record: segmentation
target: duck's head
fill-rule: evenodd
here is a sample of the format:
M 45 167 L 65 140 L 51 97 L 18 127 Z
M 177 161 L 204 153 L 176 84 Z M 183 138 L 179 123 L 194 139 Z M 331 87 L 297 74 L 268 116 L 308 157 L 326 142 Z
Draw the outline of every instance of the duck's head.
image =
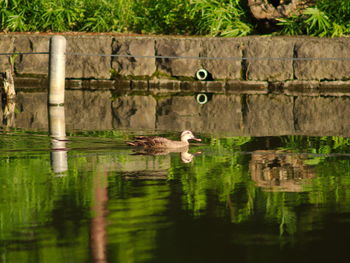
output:
M 182 132 L 181 135 L 181 141 L 185 141 L 186 142 L 191 139 L 197 141 L 201 141 L 201 139 L 195 137 L 191 131 L 187 130 L 186 130 Z

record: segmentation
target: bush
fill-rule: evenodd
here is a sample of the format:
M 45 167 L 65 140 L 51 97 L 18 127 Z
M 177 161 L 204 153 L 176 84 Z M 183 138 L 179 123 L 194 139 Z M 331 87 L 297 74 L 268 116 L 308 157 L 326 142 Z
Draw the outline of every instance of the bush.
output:
M 100 1 L 76 0 L 35 0 L 31 1 L 25 0 L 15 0 L 11 1 L 1 1 L 0 6 L 1 18 L 0 25 L 3 31 L 52 31 L 56 32 L 73 31 L 106 32 L 125 32 L 171 34 L 207 34 L 221 36 L 234 36 L 250 34 L 252 26 L 246 22 L 246 14 L 239 0 L 226 0 L 222 1 L 210 0 L 193 0 L 189 1 L 179 0 L 104 0 Z
M 216 0 L 192 0 L 192 8 L 191 12 L 198 20 L 197 33 L 202 34 L 208 34 L 214 36 L 242 36 L 247 35 L 252 32 L 252 25 L 248 21 L 247 7 L 244 9 L 242 4 L 240 0 L 226 0 L 222 1 Z
M 298 35 L 303 34 L 315 36 L 342 36 L 350 33 L 350 0 L 317 0 L 315 7 L 305 9 L 300 17 L 296 15 L 286 19 L 280 19 L 280 23 L 278 24 L 282 26 L 281 34 Z
M 55 32 L 76 31 L 99 32 L 123 32 L 196 35 L 227 36 L 233 37 L 251 34 L 254 28 L 247 5 L 247 0 L 30 0 L 1 0 L 0 5 L 0 26 L 2 31 L 39 31 L 46 32 L 51 31 Z M 302 14 L 279 20 L 279 34 L 297 35 L 304 34 L 316 36 L 341 36 L 350 33 L 350 0 L 316 0 L 315 6 L 305 9 Z

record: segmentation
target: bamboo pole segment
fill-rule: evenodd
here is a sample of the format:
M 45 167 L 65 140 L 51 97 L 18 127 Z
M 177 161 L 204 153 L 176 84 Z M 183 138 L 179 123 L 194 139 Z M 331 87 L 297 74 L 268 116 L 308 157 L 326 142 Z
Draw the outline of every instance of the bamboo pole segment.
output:
M 53 171 L 57 174 L 61 174 L 68 170 L 67 152 L 66 143 L 65 118 L 65 110 L 64 106 L 49 106 L 49 131 L 51 138 L 52 136 L 51 143 L 51 164 Z
M 49 105 L 63 105 L 64 103 L 65 77 L 66 52 L 66 41 L 65 37 L 61 36 L 53 36 L 50 40 L 50 44 L 49 67 Z

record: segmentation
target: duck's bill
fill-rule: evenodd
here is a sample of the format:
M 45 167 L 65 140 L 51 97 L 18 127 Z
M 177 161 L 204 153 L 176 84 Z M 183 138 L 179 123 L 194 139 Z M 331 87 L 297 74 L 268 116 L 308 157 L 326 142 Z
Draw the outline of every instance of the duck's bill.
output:
M 193 140 L 198 141 L 203 141 L 199 138 L 192 138 Z

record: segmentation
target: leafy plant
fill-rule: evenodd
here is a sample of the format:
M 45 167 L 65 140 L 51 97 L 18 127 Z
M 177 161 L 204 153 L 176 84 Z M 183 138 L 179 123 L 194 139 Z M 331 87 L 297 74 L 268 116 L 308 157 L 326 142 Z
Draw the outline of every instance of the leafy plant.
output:
M 175 0 L 135 0 L 133 3 L 132 8 L 135 18 L 132 25 L 132 29 L 137 32 L 161 33 L 164 34 L 182 34 L 195 33 L 193 25 L 194 25 L 194 17 L 191 17 L 190 12 L 191 5 L 189 1 Z
M 325 36 L 331 36 L 333 37 L 342 36 L 350 32 L 350 0 L 336 0 L 332 1 L 328 0 L 318 0 L 315 6 L 305 9 L 300 16 L 295 15 L 288 18 L 280 19 L 278 25 L 282 26 L 280 33 L 290 35 L 298 35 L 303 34 L 322 37 Z
M 73 30 L 83 17 L 83 13 L 84 9 L 81 7 L 82 3 L 81 1 L 58 1 L 56 2 L 48 2 L 43 5 L 44 11 L 42 15 L 40 20 L 42 28 L 45 30 L 59 31 L 60 32 Z
M 317 8 L 308 8 L 302 13 L 307 16 L 309 17 L 305 20 L 305 22 L 308 26 L 306 27 L 308 35 L 314 35 L 323 36 L 328 35 L 331 29 L 331 24 L 327 15 L 323 12 Z
M 87 2 L 85 6 L 84 15 L 85 19 L 82 22 L 80 26 L 79 31 L 104 32 L 113 31 L 119 31 L 127 30 L 127 25 L 126 21 L 132 17 L 130 14 L 131 10 L 130 11 L 131 2 L 124 0 L 112 1 L 104 0 L 99 2 L 95 1 Z
M 227 37 L 244 36 L 253 33 L 254 28 L 246 1 L 242 0 L 116 0 L 70 0 L 10 0 L 0 0 L 0 27 L 2 31 L 16 31 L 27 32 L 34 31 L 55 32 L 76 31 L 99 32 L 128 32 L 166 34 L 201 35 L 222 36 Z M 342 36 L 350 33 L 350 0 L 317 0 L 314 6 L 305 9 L 301 15 L 295 15 L 287 18 L 279 19 L 278 24 L 280 28 L 279 34 L 296 35 L 306 34 L 316 36 Z
M 239 0 L 227 0 L 223 1 L 211 0 L 192 0 L 192 8 L 191 13 L 193 17 L 199 17 L 198 26 L 197 32 L 201 34 L 208 34 L 214 36 L 243 36 L 247 35 L 252 32 L 252 25 L 247 21 L 247 17 L 246 10 L 242 8 Z

